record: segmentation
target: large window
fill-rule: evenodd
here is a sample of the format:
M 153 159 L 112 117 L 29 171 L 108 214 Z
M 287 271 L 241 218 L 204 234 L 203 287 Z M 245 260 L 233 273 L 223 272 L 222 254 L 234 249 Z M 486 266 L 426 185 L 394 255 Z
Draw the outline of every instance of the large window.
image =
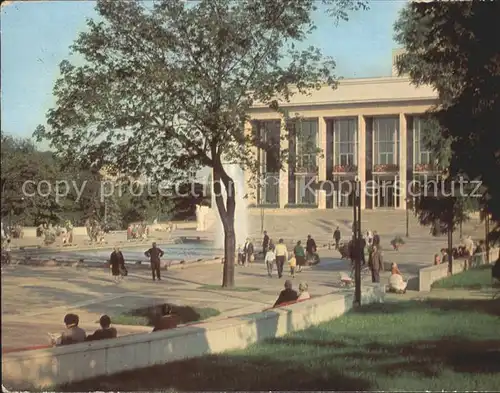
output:
M 315 175 L 296 175 L 297 204 L 316 204 L 316 195 L 315 191 L 316 179 Z
M 296 139 L 296 169 L 298 172 L 315 173 L 317 165 L 317 144 L 318 124 L 318 120 L 303 120 L 296 123 L 295 127 Z
M 398 153 L 399 147 L 399 118 L 375 118 L 373 123 L 374 137 L 373 141 L 374 145 L 374 165 L 398 165 L 399 157 Z
M 280 142 L 281 120 L 272 120 L 270 121 L 256 121 L 252 124 L 256 129 L 256 133 L 262 142 L 266 145 L 266 149 L 260 149 L 259 154 L 261 173 L 261 185 L 259 190 L 260 198 L 259 203 L 270 204 L 277 204 L 279 200 L 279 183 L 280 161 Z
M 424 140 L 424 129 L 423 131 L 424 120 L 416 116 L 413 123 L 414 127 L 414 161 L 415 165 L 427 165 L 431 164 L 431 152 L 427 147 Z
M 343 119 L 334 121 L 334 166 L 351 167 L 357 166 L 357 119 Z

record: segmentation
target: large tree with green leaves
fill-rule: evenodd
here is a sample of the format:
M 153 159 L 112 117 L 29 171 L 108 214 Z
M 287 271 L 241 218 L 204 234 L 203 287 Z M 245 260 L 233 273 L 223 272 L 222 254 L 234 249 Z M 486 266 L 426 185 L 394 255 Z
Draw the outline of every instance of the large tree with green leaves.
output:
M 271 149 L 257 135 L 243 132 L 254 102 L 264 103 L 273 110 L 282 112 L 279 106 L 297 92 L 306 93 L 325 84 L 335 87 L 333 59 L 324 58 L 317 48 L 298 49 L 314 28 L 312 15 L 318 4 L 315 0 L 203 0 L 195 2 L 172 0 L 143 3 L 135 1 L 101 0 L 95 5 L 100 20 L 88 20 L 88 30 L 81 33 L 72 47 L 73 53 L 84 58 L 79 66 L 64 60 L 60 67 L 61 75 L 54 88 L 57 105 L 47 116 L 48 127 L 38 127 L 37 137 L 48 139 L 59 153 L 90 164 L 109 165 L 123 173 L 171 181 L 185 177 L 185 172 L 205 165 L 212 168 L 216 203 L 223 225 L 225 236 L 225 256 L 223 286 L 234 286 L 235 227 L 235 185 L 222 164 L 229 161 L 256 172 L 257 160 L 251 149 L 256 146 Z M 337 19 L 346 19 L 348 11 L 365 7 L 365 2 L 357 0 L 323 0 L 323 6 Z M 228 193 L 227 199 L 222 192 L 222 186 Z
M 492 231 L 492 237 L 500 238 L 500 183 L 498 175 L 500 171 L 500 140 L 497 127 L 500 121 L 500 48 L 500 25 L 498 21 L 500 14 L 500 3 L 474 0 L 467 2 L 412 2 L 404 8 L 395 27 L 397 41 L 405 48 L 406 52 L 398 59 L 398 68 L 401 73 L 409 74 L 414 84 L 429 84 L 435 88 L 439 96 L 439 102 L 432 112 L 432 116 L 439 124 L 440 133 L 434 137 L 436 144 L 449 144 L 451 150 L 450 165 L 450 176 L 464 175 L 471 179 L 481 180 L 485 190 L 485 197 L 481 202 L 484 209 L 489 212 L 497 225 Z

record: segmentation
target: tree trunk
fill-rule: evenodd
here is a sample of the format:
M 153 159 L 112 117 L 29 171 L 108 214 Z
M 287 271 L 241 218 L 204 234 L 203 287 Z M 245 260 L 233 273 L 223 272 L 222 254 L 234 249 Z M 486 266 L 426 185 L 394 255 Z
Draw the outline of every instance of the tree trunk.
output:
M 215 194 L 215 199 L 223 226 L 224 232 L 224 261 L 222 287 L 229 288 L 234 287 L 235 261 L 235 232 L 234 228 L 235 208 L 235 188 L 233 180 L 228 176 L 219 159 L 213 167 L 213 181 L 214 179 L 213 191 Z M 224 203 L 224 198 L 222 194 L 221 180 L 226 191 L 226 203 Z

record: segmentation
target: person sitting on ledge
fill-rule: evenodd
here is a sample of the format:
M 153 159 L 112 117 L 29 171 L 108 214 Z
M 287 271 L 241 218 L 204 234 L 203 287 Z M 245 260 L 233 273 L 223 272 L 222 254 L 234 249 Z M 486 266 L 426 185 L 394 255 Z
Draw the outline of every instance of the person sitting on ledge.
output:
M 179 323 L 179 319 L 176 315 L 172 313 L 172 307 L 167 304 L 163 304 L 161 310 L 161 316 L 155 321 L 153 332 L 164 330 L 172 329 L 177 327 Z
M 278 307 L 282 304 L 295 301 L 297 300 L 299 295 L 298 295 L 296 291 L 292 289 L 292 281 L 290 280 L 286 280 L 284 285 L 285 289 L 281 291 L 278 298 L 275 303 L 273 307 Z
M 117 330 L 113 327 L 111 327 L 111 318 L 107 315 L 102 315 L 99 322 L 100 323 L 101 329 L 96 330 L 93 334 L 87 337 L 86 341 L 92 341 L 106 339 L 117 338 Z
M 402 294 L 406 292 L 407 282 L 404 282 L 401 274 L 396 263 L 392 263 L 391 268 L 391 275 L 389 278 L 389 291 L 397 293 Z
M 308 284 L 304 282 L 301 282 L 299 285 L 299 295 L 297 301 L 306 300 L 311 298 L 311 297 L 308 291 Z
M 441 258 L 439 254 L 435 254 L 434 256 L 434 260 L 433 265 L 435 266 L 441 264 Z
M 83 329 L 78 326 L 79 322 L 79 318 L 78 315 L 69 313 L 64 318 L 64 324 L 66 325 L 66 329 L 61 335 L 60 343 L 57 345 L 66 345 L 84 342 L 86 338 L 86 333 Z

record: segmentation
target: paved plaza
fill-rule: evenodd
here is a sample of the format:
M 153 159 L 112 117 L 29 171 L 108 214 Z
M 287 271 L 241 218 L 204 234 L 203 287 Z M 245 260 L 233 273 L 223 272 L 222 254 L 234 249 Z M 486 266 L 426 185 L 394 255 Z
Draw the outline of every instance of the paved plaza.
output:
M 221 313 L 217 318 L 224 318 L 240 314 L 256 312 L 273 305 L 288 273 L 280 280 L 275 276 L 269 279 L 263 262 L 256 262 L 252 267 L 236 267 L 236 286 L 258 288 L 256 291 L 242 292 L 200 289 L 204 284 L 221 285 L 222 263 L 174 270 L 163 273 L 163 282 L 152 282 L 149 269 L 130 267 L 130 274 L 124 282 L 117 285 L 112 282 L 107 268 L 93 268 L 16 266 L 7 267 L 2 273 L 2 340 L 4 349 L 47 344 L 47 332 L 59 332 L 63 327 L 62 319 L 67 312 L 79 313 L 82 327 L 90 332 L 98 327 L 96 321 L 103 314 L 115 315 L 131 309 L 167 302 L 188 306 L 217 308 Z M 378 229 L 382 239 L 385 261 L 398 263 L 405 279 L 416 277 L 419 269 L 432 263 L 434 253 L 446 245 L 446 237 L 433 238 L 428 233 L 428 228 L 419 227 L 413 219 L 410 224 L 410 237 L 399 252 L 390 250 L 389 243 L 395 234 L 404 235 L 405 217 L 401 212 L 371 212 L 364 215 L 365 228 Z M 283 237 L 290 240 L 303 239 L 310 233 L 315 236 L 319 244 L 330 241 L 332 229 L 338 225 L 346 236 L 349 232 L 349 211 L 330 212 L 306 211 L 295 214 L 275 213 L 266 215 L 267 229 L 272 237 Z M 307 281 L 312 297 L 343 290 L 339 285 L 339 271 L 349 271 L 349 262 L 340 260 L 338 252 L 325 248 L 319 252 L 323 261 L 317 266 L 307 268 L 293 280 L 296 288 L 301 281 Z M 118 326 L 119 335 L 151 331 L 148 327 Z M 472 222 L 464 226 L 464 233 L 480 236 L 482 227 L 477 223 Z M 251 228 L 260 228 L 257 222 L 261 217 L 251 214 Z M 260 238 L 260 230 L 253 230 L 254 238 Z M 369 282 L 371 277 L 365 273 L 362 281 Z M 388 279 L 388 272 L 382 276 L 382 283 Z

